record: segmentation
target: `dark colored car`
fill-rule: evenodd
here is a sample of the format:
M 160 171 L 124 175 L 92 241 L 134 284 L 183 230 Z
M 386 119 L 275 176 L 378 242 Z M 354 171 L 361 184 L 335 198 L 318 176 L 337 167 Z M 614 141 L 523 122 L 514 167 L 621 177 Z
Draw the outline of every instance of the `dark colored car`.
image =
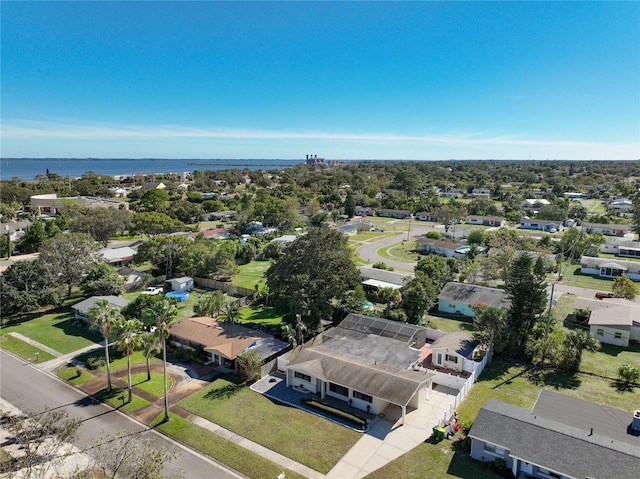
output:
M 596 292 L 595 297 L 598 299 L 610 298 L 614 298 L 614 297 L 613 293 L 607 292 Z

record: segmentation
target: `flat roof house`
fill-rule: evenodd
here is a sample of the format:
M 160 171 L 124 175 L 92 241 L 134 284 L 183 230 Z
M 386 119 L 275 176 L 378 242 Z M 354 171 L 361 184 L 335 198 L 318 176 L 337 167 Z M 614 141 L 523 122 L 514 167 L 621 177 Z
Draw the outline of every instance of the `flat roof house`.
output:
M 582 230 L 587 233 L 600 233 L 604 235 L 621 237 L 630 231 L 630 225 L 614 224 L 601 224 L 591 223 L 589 224 L 583 224 Z
M 426 329 L 418 326 L 357 314 L 350 314 L 336 327 L 322 334 L 315 345 L 294 351 L 287 366 L 286 377 L 286 386 L 301 387 L 318 394 L 324 399 L 326 395 L 347 402 L 353 407 L 377 414 L 389 406 L 401 408 L 403 424 L 408 407 L 421 408 L 430 397 L 431 385 L 434 374 L 417 365 L 421 355 L 420 348 L 426 343 Z
M 459 314 L 470 317 L 474 317 L 476 313 L 473 307 L 476 304 L 481 303 L 491 307 L 506 309 L 510 308 L 510 302 L 506 297 L 504 290 L 500 289 L 470 284 L 454 282 L 449 282 L 443 287 L 438 296 L 438 311 L 449 314 Z
M 467 223 L 469 224 L 490 226 L 493 227 L 502 227 L 506 225 L 506 218 L 499 216 L 490 216 L 472 215 L 467 216 Z
M 520 229 L 526 229 L 541 230 L 546 232 L 553 233 L 563 230 L 564 226 L 563 221 L 541 220 L 526 218 L 521 218 L 520 223 Z
M 558 478 L 637 479 L 640 468 L 640 432 L 633 429 L 631 424 L 636 424 L 636 413 L 640 421 L 640 412 L 632 413 L 581 400 L 543 389 L 531 411 L 495 400 L 489 400 L 481 408 L 469 433 L 471 440 L 471 458 L 485 462 L 492 462 L 498 459 L 504 460 L 507 467 L 515 477 L 539 478 L 543 479 Z

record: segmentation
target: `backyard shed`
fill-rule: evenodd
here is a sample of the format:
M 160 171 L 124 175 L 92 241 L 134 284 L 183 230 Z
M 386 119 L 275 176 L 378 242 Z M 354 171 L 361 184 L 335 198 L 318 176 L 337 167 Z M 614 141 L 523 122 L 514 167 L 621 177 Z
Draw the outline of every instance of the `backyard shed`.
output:
M 194 287 L 194 282 L 193 278 L 189 277 L 182 277 L 178 278 L 175 278 L 165 281 L 165 290 L 170 289 L 168 290 L 175 291 L 191 291 Z

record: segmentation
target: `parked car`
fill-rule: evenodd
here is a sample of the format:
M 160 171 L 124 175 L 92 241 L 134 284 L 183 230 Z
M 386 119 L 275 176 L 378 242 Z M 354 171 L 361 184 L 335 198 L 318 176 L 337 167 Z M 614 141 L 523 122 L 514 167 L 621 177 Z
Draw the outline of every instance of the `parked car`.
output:
M 613 293 L 609 292 L 596 292 L 594 296 L 598 299 L 610 298 L 614 298 L 615 297 Z
M 163 293 L 163 288 L 161 287 L 148 287 L 140 294 L 149 295 L 155 295 Z

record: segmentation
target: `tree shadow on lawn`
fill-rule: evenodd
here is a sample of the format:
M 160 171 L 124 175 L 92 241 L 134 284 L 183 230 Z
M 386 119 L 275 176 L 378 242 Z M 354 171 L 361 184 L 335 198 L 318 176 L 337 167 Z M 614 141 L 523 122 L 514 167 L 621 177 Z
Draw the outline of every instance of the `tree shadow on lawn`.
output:
M 97 343 L 102 342 L 102 336 L 90 330 L 83 325 L 77 324 L 73 318 L 68 318 L 67 320 L 61 321 L 52 326 L 61 329 L 66 336 L 71 336 L 82 337 L 90 341 Z M 62 319 L 68 315 L 61 314 L 55 317 L 56 320 Z
M 72 314 L 69 305 L 62 305 L 62 306 L 50 308 L 44 308 L 29 312 L 18 313 L 2 318 L 7 321 L 4 327 L 14 326 L 51 314 L 58 314 L 54 319 L 60 319 Z
M 615 346 L 615 345 L 603 343 L 599 351 L 610 356 L 617 356 L 621 353 L 626 352 L 640 353 L 640 344 L 631 342 L 630 341 L 628 347 Z
M 494 358 L 492 362 L 487 366 L 486 366 L 477 382 L 488 381 L 495 381 L 503 378 L 510 368 L 516 366 L 526 367 L 523 363 L 505 358 Z M 508 381 L 518 376 L 517 375 L 507 380 Z
M 634 387 L 636 387 L 632 384 L 627 383 L 618 379 L 613 381 L 612 380 L 611 387 L 616 389 L 617 391 L 618 392 L 622 394 L 627 392 L 632 393 L 634 392 Z
M 552 368 L 532 368 L 526 371 L 528 380 L 532 383 L 539 386 L 550 386 L 557 390 L 560 389 L 575 389 L 579 388 L 583 381 L 578 377 L 577 373 L 560 371 Z

